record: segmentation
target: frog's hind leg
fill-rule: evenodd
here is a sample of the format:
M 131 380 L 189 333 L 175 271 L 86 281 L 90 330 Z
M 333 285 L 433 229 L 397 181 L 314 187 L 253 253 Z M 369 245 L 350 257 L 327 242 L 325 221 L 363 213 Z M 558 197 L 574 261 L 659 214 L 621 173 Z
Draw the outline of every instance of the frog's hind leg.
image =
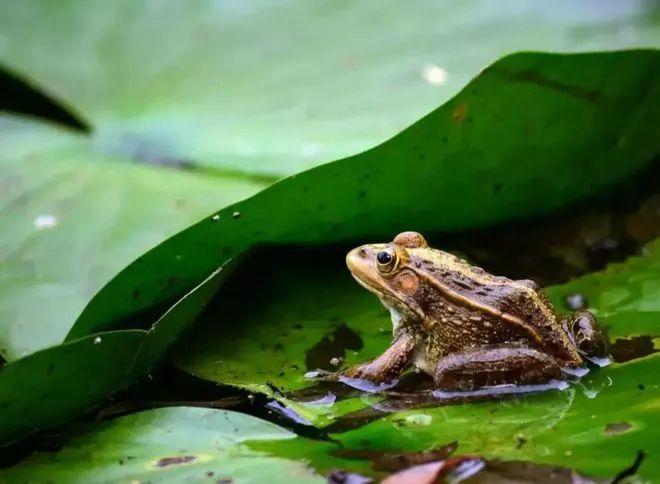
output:
M 583 355 L 589 357 L 604 358 L 608 357 L 608 345 L 607 338 L 597 324 L 595 317 L 588 311 L 579 311 L 566 317 L 562 322 L 567 331 L 571 335 L 578 350 Z
M 556 360 L 550 356 L 537 350 L 521 346 L 509 345 L 476 348 L 459 353 L 451 354 L 440 359 L 436 367 L 435 380 L 436 388 L 444 390 L 474 390 L 479 388 L 507 384 L 530 385 L 546 383 L 552 379 L 562 379 L 562 371 Z

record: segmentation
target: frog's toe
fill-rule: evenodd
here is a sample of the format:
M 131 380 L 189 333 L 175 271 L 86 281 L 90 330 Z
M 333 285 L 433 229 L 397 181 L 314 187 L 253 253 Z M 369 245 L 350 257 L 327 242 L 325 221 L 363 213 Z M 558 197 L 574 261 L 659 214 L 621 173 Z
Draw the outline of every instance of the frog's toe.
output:
M 316 369 L 318 370 L 313 370 L 305 373 L 304 377 L 309 380 L 318 381 L 338 381 L 338 374 L 336 373 L 320 369 Z

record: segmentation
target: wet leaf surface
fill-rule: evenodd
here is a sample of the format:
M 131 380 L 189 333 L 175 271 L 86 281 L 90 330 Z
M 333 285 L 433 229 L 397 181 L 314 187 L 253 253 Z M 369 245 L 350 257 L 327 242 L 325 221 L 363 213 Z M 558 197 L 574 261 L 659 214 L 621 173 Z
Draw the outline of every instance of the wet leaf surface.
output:
M 488 396 L 466 404 L 465 397 L 439 401 L 415 381 L 406 392 L 405 387 L 368 395 L 341 385 L 318 384 L 305 379 L 309 348 L 318 348 L 321 341 L 334 341 L 337 334 L 359 335 L 363 349 L 324 353 L 326 358 L 338 357 L 344 351 L 342 366 L 364 361 L 380 353 L 390 344 L 389 316 L 373 296 L 359 287 L 345 271 L 340 252 L 269 252 L 247 264 L 233 282 L 223 288 L 203 319 L 207 322 L 180 347 L 174 361 L 183 369 L 203 378 L 271 395 L 292 411 L 327 431 L 351 450 L 423 451 L 457 439 L 462 451 L 482 453 L 491 458 L 536 461 L 552 465 L 563 464 L 568 457 L 578 470 L 597 476 L 613 475 L 630 461 L 638 450 L 649 450 L 654 444 L 655 406 L 660 399 L 660 389 L 652 377 L 659 369 L 660 360 L 648 351 L 639 352 L 624 362 L 615 362 L 605 368 L 592 368 L 589 374 L 563 391 L 554 390 L 538 393 L 498 396 L 495 402 Z M 590 307 L 615 341 L 635 335 L 649 335 L 657 332 L 660 310 L 657 303 L 660 292 L 660 245 L 658 240 L 644 248 L 643 254 L 547 291 L 559 308 L 566 294 L 585 294 Z M 239 298 L 248 292 L 260 295 L 260 304 L 246 307 Z M 651 477 L 660 471 L 650 460 L 640 472 Z M 278 260 L 280 268 L 264 271 L 267 260 Z M 612 424 L 628 422 L 626 431 L 612 432 Z M 322 404 L 309 404 L 320 399 Z

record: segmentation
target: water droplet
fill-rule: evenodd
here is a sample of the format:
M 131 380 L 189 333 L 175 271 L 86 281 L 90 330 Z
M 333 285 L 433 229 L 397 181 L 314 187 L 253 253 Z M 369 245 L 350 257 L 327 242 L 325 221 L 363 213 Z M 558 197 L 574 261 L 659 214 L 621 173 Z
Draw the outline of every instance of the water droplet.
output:
M 577 294 L 572 294 L 565 297 L 565 301 L 569 309 L 576 310 L 585 309 L 588 305 L 587 299 L 584 295 L 575 293 Z
M 304 374 L 305 379 L 314 379 L 326 376 L 330 374 L 330 372 L 323 370 L 312 370 L 314 371 L 309 371 Z
M 432 420 L 432 416 L 425 414 L 417 414 L 413 415 L 406 416 L 404 420 L 406 424 L 420 426 L 427 426 L 431 424 Z
M 216 222 L 220 219 L 220 215 L 219 214 L 215 214 L 214 216 L 213 214 L 212 221 Z
M 586 388 L 585 386 L 580 384 L 579 386 L 582 388 L 584 396 L 589 399 L 593 399 L 597 397 L 599 393 L 597 390 L 591 389 Z
M 42 229 L 53 228 L 58 224 L 58 220 L 56 216 L 51 214 L 40 214 L 35 218 L 33 223 L 34 227 L 38 229 Z
M 234 211 L 232 215 L 234 219 L 236 219 L 240 218 L 241 214 L 239 211 Z
M 442 85 L 446 83 L 448 79 L 448 74 L 447 70 L 435 64 L 430 64 L 430 63 L 423 66 L 421 70 L 421 75 L 423 79 L 427 82 L 432 85 L 438 86 Z
M 319 145 L 309 143 L 304 145 L 301 150 L 303 156 L 309 157 L 314 156 L 318 154 L 320 150 L 318 146 Z
M 102 342 L 102 338 L 99 336 L 98 336 L 93 340 L 94 344 L 100 344 Z

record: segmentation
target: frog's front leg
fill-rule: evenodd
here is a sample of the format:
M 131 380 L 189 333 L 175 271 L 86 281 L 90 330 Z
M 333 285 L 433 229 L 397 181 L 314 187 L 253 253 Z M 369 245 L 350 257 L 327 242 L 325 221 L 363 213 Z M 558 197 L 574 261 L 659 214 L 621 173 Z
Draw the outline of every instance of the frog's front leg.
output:
M 562 322 L 567 331 L 572 335 L 575 344 L 581 354 L 590 357 L 595 357 L 604 358 L 608 356 L 608 348 L 607 339 L 597 324 L 595 317 L 588 311 L 579 311 L 566 317 Z
M 383 383 L 390 382 L 400 376 L 400 375 L 410 363 L 415 346 L 414 338 L 404 332 L 399 334 L 388 349 L 382 354 L 376 358 L 366 363 L 350 367 L 340 372 L 334 373 L 323 374 L 316 378 L 323 381 L 338 381 L 339 377 L 356 378 L 364 379 L 376 383 Z
M 441 358 L 436 367 L 435 380 L 436 388 L 444 390 L 472 390 L 483 387 L 507 384 L 513 384 L 524 385 L 545 383 L 553 379 L 560 379 L 562 375 L 561 368 L 555 359 L 548 355 L 537 350 L 521 346 L 509 345 L 476 348 L 458 353 L 451 354 Z

